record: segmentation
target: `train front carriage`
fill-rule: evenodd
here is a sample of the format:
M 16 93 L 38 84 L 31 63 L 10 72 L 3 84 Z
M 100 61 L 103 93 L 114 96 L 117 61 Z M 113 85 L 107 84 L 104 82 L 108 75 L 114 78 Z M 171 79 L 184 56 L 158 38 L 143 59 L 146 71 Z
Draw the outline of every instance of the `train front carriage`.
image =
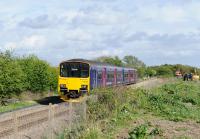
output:
M 59 94 L 62 98 L 71 97 L 77 97 L 81 96 L 81 95 L 89 92 L 90 88 L 90 66 L 88 63 L 73 61 L 65 61 L 60 64 L 60 68 L 59 85 L 59 89 L 58 87 Z

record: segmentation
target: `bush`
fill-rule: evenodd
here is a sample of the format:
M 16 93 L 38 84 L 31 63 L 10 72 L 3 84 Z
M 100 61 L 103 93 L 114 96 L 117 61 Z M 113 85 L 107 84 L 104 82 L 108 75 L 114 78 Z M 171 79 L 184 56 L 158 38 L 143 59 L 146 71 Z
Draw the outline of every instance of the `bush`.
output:
M 49 67 L 48 69 L 49 77 L 48 75 L 49 79 L 48 78 L 49 82 L 49 86 L 52 88 L 50 89 L 54 91 L 57 90 L 58 82 L 58 73 L 59 75 L 58 71 L 59 72 L 58 68 L 54 67 Z
M 5 104 L 6 99 L 10 98 L 12 95 L 19 94 L 24 88 L 24 83 L 23 85 L 24 78 L 23 73 L 20 66 L 19 65 L 16 60 L 13 59 L 10 52 L 6 52 L 5 54 L 1 53 L 0 54 L 0 100 L 1 104 Z
M 50 66 L 47 62 L 41 60 L 35 56 L 31 55 L 32 56 L 18 58 L 14 56 L 11 52 L 8 51 L 4 53 L 0 53 L 0 103 L 5 103 L 6 100 L 14 95 L 18 95 L 24 91 L 39 92 L 43 92 L 50 89 L 53 91 L 57 89 L 57 83 L 58 69 Z
M 30 57 L 25 57 L 19 60 L 20 62 L 20 64 L 26 77 L 25 82 L 26 86 L 26 90 L 29 90 L 33 92 L 42 92 L 48 89 L 50 89 L 50 84 L 49 80 L 51 75 L 49 71 L 49 67 L 50 67 L 47 62 L 43 61 L 39 59 L 35 56 L 28 56 Z

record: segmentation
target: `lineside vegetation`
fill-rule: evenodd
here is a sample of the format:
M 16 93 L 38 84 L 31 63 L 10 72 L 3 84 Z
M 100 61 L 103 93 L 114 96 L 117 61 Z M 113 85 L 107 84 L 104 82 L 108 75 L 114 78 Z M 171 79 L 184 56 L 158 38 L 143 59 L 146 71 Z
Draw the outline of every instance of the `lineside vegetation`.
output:
M 115 136 L 122 128 L 127 127 L 137 119 L 139 119 L 142 117 L 148 119 L 148 117 L 158 117 L 163 118 L 167 120 L 176 122 L 189 120 L 196 121 L 198 124 L 200 121 L 200 82 L 185 82 L 179 81 L 175 83 L 169 83 L 161 86 L 157 88 L 149 89 L 133 89 L 125 87 L 126 88 L 111 88 L 96 90 L 98 98 L 97 101 L 91 100 L 87 102 L 88 106 L 87 115 L 87 123 L 83 126 L 79 126 L 82 128 L 78 128 L 78 132 L 74 132 L 77 130 L 70 131 L 70 137 L 79 138 L 90 139 L 95 138 L 104 139 L 115 138 Z M 162 138 L 162 130 L 157 127 L 150 128 L 149 123 L 139 126 L 130 130 L 129 137 L 131 139 L 142 137 L 141 138 L 153 137 L 157 136 Z M 67 138 L 69 132 L 64 132 L 60 138 Z M 151 129 L 151 132 L 147 132 L 148 129 Z M 76 133 L 75 135 L 72 133 Z
M 41 93 L 48 90 L 56 90 L 57 84 L 57 76 L 58 76 L 57 72 L 57 68 L 53 67 L 52 67 L 46 62 L 40 59 L 33 55 L 28 56 L 24 57 L 16 57 L 10 52 L 8 51 L 4 53 L 0 53 L 0 103 L 1 105 L 5 105 L 7 100 L 13 96 L 19 96 L 22 92 L 25 93 L 31 91 L 29 92 L 36 93 Z

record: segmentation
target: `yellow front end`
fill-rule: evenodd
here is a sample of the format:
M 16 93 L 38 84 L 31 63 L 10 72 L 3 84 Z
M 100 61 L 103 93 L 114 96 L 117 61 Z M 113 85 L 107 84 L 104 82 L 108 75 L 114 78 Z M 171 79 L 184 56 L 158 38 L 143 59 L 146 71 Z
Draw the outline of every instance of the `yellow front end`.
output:
M 78 96 L 77 97 L 82 95 L 86 93 L 89 93 L 90 87 L 90 80 L 89 76 L 88 78 L 77 78 L 63 77 L 59 77 L 59 79 L 58 84 L 59 82 L 58 91 L 60 97 L 61 95 L 61 98 L 65 100 L 66 99 L 70 96 L 74 96 L 74 97 Z

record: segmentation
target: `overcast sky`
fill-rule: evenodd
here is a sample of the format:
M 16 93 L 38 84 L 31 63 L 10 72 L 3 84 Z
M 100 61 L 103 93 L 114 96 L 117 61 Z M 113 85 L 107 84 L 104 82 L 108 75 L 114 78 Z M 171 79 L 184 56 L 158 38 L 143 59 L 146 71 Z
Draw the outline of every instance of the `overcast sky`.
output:
M 60 61 L 72 58 L 82 58 L 91 59 L 99 56 L 106 55 L 116 56 L 122 57 L 126 55 L 133 55 L 144 61 L 148 65 L 154 65 L 167 63 L 172 64 L 178 63 L 192 65 L 200 67 L 200 0 L 0 0 L 0 52 L 7 49 L 12 50 L 18 55 L 34 54 L 54 65 L 58 65 Z

